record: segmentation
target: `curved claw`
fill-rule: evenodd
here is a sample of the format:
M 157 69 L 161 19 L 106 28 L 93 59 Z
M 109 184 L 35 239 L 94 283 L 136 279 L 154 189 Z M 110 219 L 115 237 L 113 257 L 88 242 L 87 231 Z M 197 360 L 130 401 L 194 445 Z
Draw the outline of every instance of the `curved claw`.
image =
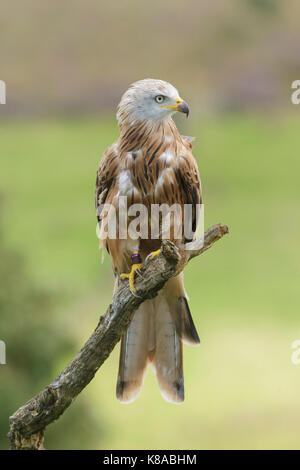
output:
M 140 269 L 137 269 L 136 272 L 139 276 L 140 278 L 144 279 L 144 275 L 143 277 L 142 272 Z
M 131 294 L 135 297 L 138 298 L 143 298 L 137 294 L 136 293 L 135 291 L 131 290 L 130 289 Z
M 147 263 L 147 262 L 152 260 L 161 253 L 161 248 L 157 250 L 150 253 L 146 258 L 145 262 Z

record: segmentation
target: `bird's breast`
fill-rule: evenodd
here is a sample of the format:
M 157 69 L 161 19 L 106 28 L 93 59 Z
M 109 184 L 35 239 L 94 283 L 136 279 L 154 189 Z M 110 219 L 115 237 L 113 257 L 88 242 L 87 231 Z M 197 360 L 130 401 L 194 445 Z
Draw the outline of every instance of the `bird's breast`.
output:
M 180 177 L 178 169 L 178 157 L 169 149 L 166 150 L 157 155 L 149 164 L 147 157 L 143 151 L 128 152 L 118 178 L 119 195 L 127 198 L 128 206 L 141 203 L 146 205 L 167 203 L 172 205 L 176 202 L 182 202 L 180 190 Z

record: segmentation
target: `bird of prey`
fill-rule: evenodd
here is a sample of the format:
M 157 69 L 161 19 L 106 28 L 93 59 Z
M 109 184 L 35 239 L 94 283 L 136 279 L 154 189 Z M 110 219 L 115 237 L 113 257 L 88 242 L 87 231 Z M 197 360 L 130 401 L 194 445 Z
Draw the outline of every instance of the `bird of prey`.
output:
M 118 140 L 105 151 L 97 172 L 95 200 L 99 225 L 103 219 L 101 209 L 104 203 L 112 205 L 118 212 L 118 202 L 121 196 L 126 198 L 129 207 L 134 204 L 140 203 L 150 208 L 151 204 L 190 204 L 192 208 L 192 224 L 196 224 L 196 209 L 202 200 L 200 179 L 197 164 L 192 154 L 192 138 L 181 136 L 172 118 L 176 111 L 189 115 L 189 109 L 187 103 L 181 99 L 175 87 L 165 81 L 153 79 L 145 79 L 133 83 L 122 97 L 117 110 L 117 119 L 120 130 Z M 137 310 L 127 330 L 122 337 L 117 385 L 117 398 L 124 403 L 130 403 L 137 397 L 142 387 L 145 370 L 148 364 L 153 365 L 161 393 L 165 400 L 174 403 L 181 403 L 184 399 L 182 344 L 198 345 L 200 341 L 191 316 L 183 283 L 183 276 L 181 274 L 169 280 L 154 299 L 144 301 Z M 105 239 L 103 243 L 110 255 L 116 277 L 116 290 L 120 279 L 128 279 L 132 294 L 136 295 L 134 282 L 135 274 L 141 270 L 146 258 L 152 259 L 160 252 L 161 238 L 122 238 L 117 236 Z M 171 233 L 170 239 L 178 244 Z M 182 238 L 183 243 L 188 239 Z

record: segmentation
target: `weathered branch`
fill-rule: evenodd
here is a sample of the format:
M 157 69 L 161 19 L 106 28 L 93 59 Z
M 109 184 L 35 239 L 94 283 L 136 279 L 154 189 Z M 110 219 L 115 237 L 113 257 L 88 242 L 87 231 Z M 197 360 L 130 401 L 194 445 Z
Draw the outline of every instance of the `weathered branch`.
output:
M 96 372 L 107 358 L 119 340 L 129 324 L 135 311 L 144 300 L 155 297 L 167 280 L 180 272 L 191 259 L 207 250 L 219 239 L 229 231 L 227 227 L 219 224 L 212 227 L 205 233 L 202 246 L 197 241 L 186 245 L 190 249 L 179 248 L 169 241 L 163 241 L 161 254 L 153 260 L 147 263 L 141 277 L 136 279 L 136 285 L 138 297 L 134 297 L 130 292 L 127 281 L 122 281 L 104 316 L 101 316 L 98 324 L 95 330 L 83 347 L 54 381 L 48 385 L 37 395 L 16 411 L 10 418 L 10 427 L 9 436 L 11 449 L 43 449 L 44 433 L 46 426 L 58 418 L 70 405 L 77 396 L 93 378 Z

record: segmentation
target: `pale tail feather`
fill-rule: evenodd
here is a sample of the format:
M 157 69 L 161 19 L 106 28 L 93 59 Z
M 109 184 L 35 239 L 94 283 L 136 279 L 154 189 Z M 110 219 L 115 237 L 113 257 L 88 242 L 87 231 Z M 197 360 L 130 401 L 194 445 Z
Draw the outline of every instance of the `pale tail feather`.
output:
M 128 329 L 121 341 L 119 372 L 117 386 L 117 398 L 124 403 L 130 403 L 137 397 L 141 390 L 144 378 L 145 370 L 148 362 L 152 363 L 153 367 L 156 372 L 158 383 L 161 393 L 165 400 L 174 403 L 181 403 L 184 399 L 183 359 L 182 354 L 182 342 L 196 345 L 200 342 L 185 296 L 182 279 L 177 276 L 167 288 L 163 289 L 155 299 L 145 301 L 136 312 Z
M 141 390 L 144 378 L 145 369 L 147 364 L 150 345 L 149 344 L 149 333 L 151 326 L 152 316 L 152 308 L 149 301 L 145 301 L 135 313 L 133 318 L 126 332 L 121 339 L 121 343 L 119 369 L 117 384 L 117 398 L 123 403 L 129 403 L 135 400 L 139 394 Z
M 165 400 L 174 403 L 179 403 L 183 402 L 184 398 L 183 360 L 182 355 L 182 342 L 177 332 L 167 301 L 163 295 L 156 301 L 157 307 L 155 322 L 156 343 L 155 356 L 155 364 L 157 379 L 161 393 Z

